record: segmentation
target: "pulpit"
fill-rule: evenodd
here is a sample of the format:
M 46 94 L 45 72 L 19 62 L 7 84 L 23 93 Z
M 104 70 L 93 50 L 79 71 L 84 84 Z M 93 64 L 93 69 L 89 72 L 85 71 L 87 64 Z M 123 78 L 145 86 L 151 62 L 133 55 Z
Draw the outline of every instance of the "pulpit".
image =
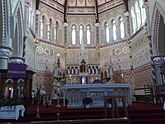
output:
M 25 108 L 23 105 L 16 105 L 12 106 L 6 106 L 0 107 L 0 119 L 12 119 L 19 120 L 17 119 L 21 116 L 22 118 L 24 116 Z

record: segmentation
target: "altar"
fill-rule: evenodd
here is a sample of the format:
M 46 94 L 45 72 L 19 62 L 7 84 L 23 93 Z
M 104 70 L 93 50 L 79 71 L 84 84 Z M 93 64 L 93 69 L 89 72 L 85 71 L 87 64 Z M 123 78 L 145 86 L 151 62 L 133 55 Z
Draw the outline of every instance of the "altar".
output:
M 126 98 L 126 104 L 132 104 L 131 92 L 131 88 L 130 84 L 67 84 L 63 86 L 64 94 L 64 99 L 67 99 L 68 101 L 67 109 L 68 108 L 82 108 L 84 107 L 83 103 L 83 99 L 85 98 L 89 98 L 89 96 L 92 100 L 93 101 L 90 107 L 92 108 L 97 107 L 104 107 L 104 97 L 107 96 L 125 96 Z

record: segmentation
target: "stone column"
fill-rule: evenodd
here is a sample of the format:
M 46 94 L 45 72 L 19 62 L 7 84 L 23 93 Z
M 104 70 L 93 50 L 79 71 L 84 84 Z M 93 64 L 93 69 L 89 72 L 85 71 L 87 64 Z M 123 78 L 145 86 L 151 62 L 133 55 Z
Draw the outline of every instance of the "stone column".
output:
M 150 22 L 149 11 L 149 7 L 148 2 L 145 2 L 144 7 L 146 11 L 146 25 L 147 23 L 146 27 L 147 25 L 146 29 L 147 27 L 147 32 L 148 36 L 151 36 L 151 29 Z
M 85 47 L 87 43 L 87 32 L 84 27 L 83 34 L 83 41 L 81 42 L 84 42 Z M 92 43 L 91 42 L 91 44 L 92 44 Z
M 117 42 L 120 38 L 121 40 L 120 35 L 120 25 L 118 21 L 117 20 L 115 24 L 116 26 L 116 40 Z
M 47 39 L 48 41 L 50 41 L 50 27 L 49 26 L 50 24 L 48 23 L 46 24 L 46 33 L 45 33 L 45 39 Z M 49 27 L 49 36 L 48 36 L 48 27 Z M 49 38 L 48 38 L 49 37 Z
M 44 29 L 43 33 L 44 31 L 43 35 L 43 39 L 45 39 L 46 41 L 47 37 L 47 31 L 49 23 L 45 23 L 44 26 L 43 30 Z
M 64 22 L 64 45 L 66 45 L 67 44 L 68 36 L 67 30 L 68 24 L 67 22 Z
M 99 38 L 100 38 L 99 35 L 99 23 L 95 23 L 96 29 L 96 46 L 100 44 L 99 41 L 100 41 Z
M 39 16 L 41 12 L 38 10 L 36 10 L 36 20 L 35 27 L 36 25 L 35 30 L 36 34 L 40 35 L 39 34 L 39 25 L 40 27 L 39 23 L 39 19 L 38 21 L 39 17 Z
M 113 37 L 113 33 L 111 32 L 113 32 L 111 24 L 109 27 L 108 25 L 109 31 L 109 37 L 110 43 L 114 42 Z
M 127 10 L 124 14 L 125 18 L 124 22 L 126 23 L 126 29 L 125 27 L 126 31 L 126 38 L 128 39 L 130 36 L 131 35 L 130 30 L 130 23 L 129 12 Z
M 156 56 L 154 57 L 153 58 L 153 63 L 155 68 L 156 78 L 157 85 L 164 85 L 165 83 L 165 56 Z
M 76 27 L 76 45 L 80 45 L 79 34 L 79 30 L 78 29 L 80 28 Z

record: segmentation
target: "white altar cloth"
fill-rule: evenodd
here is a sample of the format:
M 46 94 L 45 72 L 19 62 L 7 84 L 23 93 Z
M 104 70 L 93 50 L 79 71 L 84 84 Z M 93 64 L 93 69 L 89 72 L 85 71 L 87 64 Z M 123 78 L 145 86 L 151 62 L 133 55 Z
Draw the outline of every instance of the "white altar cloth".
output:
M 67 84 L 63 86 L 64 90 L 64 99 L 66 98 L 68 100 L 68 104 L 67 107 L 70 108 L 83 108 L 84 106 L 82 102 L 84 100 L 82 99 L 88 97 L 92 98 L 93 102 L 91 105 L 91 107 L 104 107 L 104 97 L 107 96 L 125 96 L 126 98 L 126 104 L 132 104 L 131 92 L 131 88 L 130 84 Z
M 23 105 L 17 105 L 13 106 L 6 106 L 0 107 L 0 119 L 13 119 L 18 120 L 19 116 L 23 116 L 22 117 L 24 116 L 25 108 Z

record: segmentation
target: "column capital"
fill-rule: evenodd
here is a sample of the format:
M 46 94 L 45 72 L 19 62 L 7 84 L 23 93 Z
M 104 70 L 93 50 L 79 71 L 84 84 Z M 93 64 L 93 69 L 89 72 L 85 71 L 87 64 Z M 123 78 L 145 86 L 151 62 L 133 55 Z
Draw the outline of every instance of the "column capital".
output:
M 99 27 L 100 24 L 99 23 L 95 23 L 95 26 L 98 27 Z
M 128 17 L 129 15 L 129 11 L 125 11 L 127 12 L 124 12 L 124 16 Z
M 67 27 L 68 25 L 68 23 L 66 22 L 64 22 L 64 27 Z
M 36 15 L 40 15 L 41 13 L 41 11 L 40 10 L 36 10 L 35 14 L 36 12 Z
M 7 59 L 11 56 L 12 52 L 11 53 L 12 49 L 10 47 L 0 46 L 0 58 L 6 58 Z
M 148 2 L 145 2 L 143 6 L 145 8 L 149 8 L 149 6 Z

